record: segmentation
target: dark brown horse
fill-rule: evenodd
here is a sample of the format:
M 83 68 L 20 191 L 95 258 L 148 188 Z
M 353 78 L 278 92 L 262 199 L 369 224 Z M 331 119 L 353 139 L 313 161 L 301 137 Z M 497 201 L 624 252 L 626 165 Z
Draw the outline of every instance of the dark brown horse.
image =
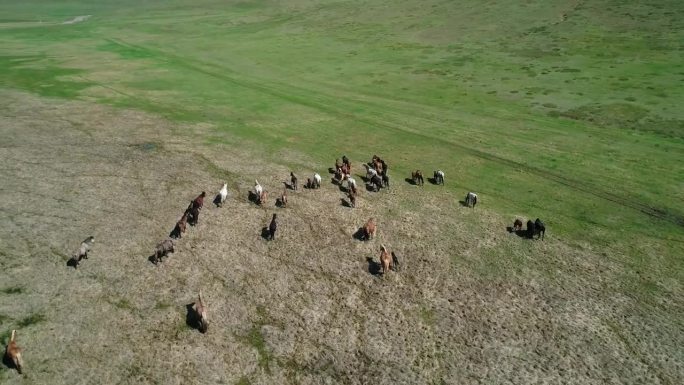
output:
M 186 211 L 182 216 L 177 222 L 175 227 L 173 231 L 171 232 L 170 236 L 173 238 L 182 238 L 182 233 L 186 232 L 188 219 L 189 211 L 186 210 Z
M 516 218 L 513 225 L 513 231 L 518 231 L 522 230 L 523 222 L 518 218 Z
M 294 174 L 293 172 L 290 173 L 291 179 L 291 185 L 292 189 L 296 191 L 297 189 L 297 178 Z
M 412 172 L 412 180 L 415 185 L 421 185 L 421 187 L 424 183 L 424 180 L 422 172 L 419 170 L 415 170 L 417 171 Z
M 206 192 L 203 191 L 203 192 L 192 201 L 192 206 L 197 208 L 200 209 L 203 207 L 203 203 L 204 199 L 206 196 Z

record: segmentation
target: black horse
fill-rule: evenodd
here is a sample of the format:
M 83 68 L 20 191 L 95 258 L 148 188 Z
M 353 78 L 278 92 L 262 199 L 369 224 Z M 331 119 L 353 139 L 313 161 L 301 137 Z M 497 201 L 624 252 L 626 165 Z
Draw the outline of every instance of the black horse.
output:
M 536 234 L 538 240 L 541 236 L 542 241 L 543 240 L 545 231 L 545 226 L 543 222 L 538 218 L 533 222 L 529 219 L 526 224 L 527 229 L 526 230 L 528 238 L 533 239 Z
M 538 239 L 540 236 L 543 241 L 544 237 L 545 231 L 545 226 L 543 222 L 538 218 L 535 221 L 534 226 L 535 224 L 535 232 L 538 236 Z

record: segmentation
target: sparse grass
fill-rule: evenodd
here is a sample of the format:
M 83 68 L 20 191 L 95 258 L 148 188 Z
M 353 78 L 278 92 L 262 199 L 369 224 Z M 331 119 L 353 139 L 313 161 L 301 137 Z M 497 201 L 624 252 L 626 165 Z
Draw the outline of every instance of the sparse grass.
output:
M 44 314 L 40 313 L 35 313 L 31 315 L 22 319 L 18 322 L 18 327 L 23 328 L 42 322 L 46 321 L 46 318 Z
M 24 292 L 24 288 L 19 286 L 13 286 L 15 287 L 10 287 L 0 290 L 2 293 L 7 294 L 20 294 Z
M 244 376 L 243 375 L 236 383 L 236 385 L 251 385 L 251 383 L 248 377 Z

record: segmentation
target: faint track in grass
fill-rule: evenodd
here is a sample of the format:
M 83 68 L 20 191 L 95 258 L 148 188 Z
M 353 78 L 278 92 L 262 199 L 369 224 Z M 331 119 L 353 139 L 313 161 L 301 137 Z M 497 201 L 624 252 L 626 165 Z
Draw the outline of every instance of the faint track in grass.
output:
M 248 79 L 243 75 L 239 79 L 234 71 L 216 64 L 183 57 L 157 49 L 129 43 L 120 39 L 105 39 L 111 43 L 133 49 L 151 52 L 162 60 L 173 63 L 181 67 L 248 89 L 264 93 L 273 97 L 318 110 L 328 114 L 392 131 L 397 130 L 439 143 L 448 145 L 470 155 L 514 169 L 522 170 L 531 174 L 581 192 L 642 213 L 650 217 L 684 227 L 684 214 L 676 210 L 657 207 L 638 199 L 617 194 L 593 184 L 571 178 L 533 166 L 423 132 L 414 130 L 390 121 L 361 117 L 350 111 L 362 104 L 366 107 L 370 105 L 376 108 L 384 108 L 384 106 L 374 105 L 366 101 L 353 100 L 330 96 L 320 92 L 308 90 L 301 87 L 271 82 L 267 85 L 260 81 Z M 434 125 L 445 125 L 444 121 L 437 121 L 424 116 L 420 118 Z M 291 92 L 296 90 L 299 94 Z

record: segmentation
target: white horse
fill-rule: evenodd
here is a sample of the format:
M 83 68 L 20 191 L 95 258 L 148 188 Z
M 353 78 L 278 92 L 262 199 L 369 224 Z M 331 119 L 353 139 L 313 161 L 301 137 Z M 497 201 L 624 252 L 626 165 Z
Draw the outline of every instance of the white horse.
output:
M 366 176 L 368 180 L 371 180 L 373 177 L 378 175 L 376 170 L 373 168 L 367 165 L 365 165 L 367 170 L 367 174 Z
M 255 179 L 255 183 L 254 187 L 255 193 L 257 196 L 261 196 L 262 191 L 263 193 L 263 189 L 262 187 L 259 183 L 258 180 Z
M 347 189 L 350 190 L 353 188 L 356 188 L 357 186 L 355 179 L 350 176 L 349 174 L 345 174 L 345 176 L 344 178 L 347 182 Z
M 477 203 L 477 194 L 476 194 L 473 192 L 468 192 L 465 199 L 466 205 L 466 206 L 474 208 Z
M 322 180 L 321 176 L 317 173 L 315 173 L 314 176 L 314 181 L 317 188 L 320 187 Z
M 434 172 L 434 179 L 436 184 L 444 184 L 444 179 L 445 175 L 443 171 L 442 170 L 438 170 Z
M 225 201 L 227 198 L 228 192 L 227 187 L 227 183 L 224 183 L 222 187 L 219 192 L 220 198 L 220 204 L 222 205 Z

